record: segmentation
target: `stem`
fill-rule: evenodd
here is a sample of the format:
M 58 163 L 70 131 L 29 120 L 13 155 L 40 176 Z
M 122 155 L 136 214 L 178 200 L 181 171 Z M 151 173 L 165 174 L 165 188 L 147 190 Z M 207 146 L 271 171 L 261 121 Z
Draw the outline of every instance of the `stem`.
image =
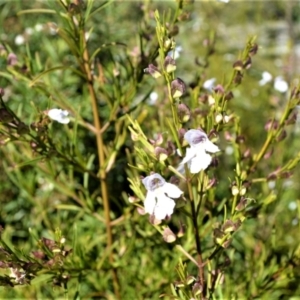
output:
M 190 200 L 192 216 L 192 219 L 194 228 L 194 232 L 198 257 L 198 267 L 200 284 L 203 286 L 203 291 L 204 289 L 204 277 L 202 253 L 200 237 L 198 226 L 196 209 L 195 207 L 195 203 L 194 199 L 191 185 L 190 180 L 190 178 L 187 178 L 187 184 Z M 188 174 L 187 166 L 185 164 L 185 173 Z
M 92 106 L 94 123 L 94 127 L 96 128 L 96 136 L 97 148 L 99 163 L 99 171 L 101 190 L 101 194 L 103 202 L 104 211 L 106 227 L 107 243 L 107 247 L 110 251 L 109 252 L 109 261 L 112 267 L 113 282 L 114 292 L 117 298 L 120 299 L 118 278 L 116 269 L 113 267 L 114 263 L 114 259 L 112 251 L 113 241 L 111 222 L 110 213 L 110 207 L 109 200 L 107 183 L 106 179 L 105 162 L 104 146 L 103 139 L 101 131 L 102 130 L 97 104 L 97 99 L 93 83 L 93 78 L 90 67 L 89 60 L 90 60 L 84 31 L 82 29 L 81 34 L 83 45 L 83 69 L 86 75 L 88 87 L 89 92 Z

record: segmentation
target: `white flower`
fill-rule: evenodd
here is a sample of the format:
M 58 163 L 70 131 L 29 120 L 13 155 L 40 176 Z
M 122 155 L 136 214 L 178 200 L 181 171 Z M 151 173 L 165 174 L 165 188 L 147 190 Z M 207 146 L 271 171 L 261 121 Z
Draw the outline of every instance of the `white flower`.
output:
M 149 176 L 145 177 L 142 181 L 144 185 L 148 192 L 144 203 L 145 212 L 155 216 L 155 219 L 160 220 L 164 220 L 167 216 L 171 216 L 174 210 L 175 202 L 172 198 L 179 198 L 183 193 L 176 185 L 166 182 L 164 178 L 156 173 Z
M 286 81 L 285 82 L 281 76 L 277 76 L 274 81 L 274 88 L 278 91 L 282 93 L 284 93 L 288 91 L 288 85 Z
M 207 80 L 203 83 L 203 88 L 204 88 L 210 91 L 214 88 L 214 83 L 215 85 L 216 78 L 212 78 Z
M 262 78 L 259 82 L 259 85 L 262 86 L 271 81 L 272 80 L 272 76 L 269 72 L 265 71 L 262 74 Z
M 207 135 L 200 130 L 192 129 L 185 133 L 184 138 L 189 144 L 191 147 L 186 148 L 186 155 L 180 165 L 178 171 L 183 173 L 184 169 L 184 164 L 187 164 L 189 169 L 192 174 L 195 174 L 201 171 L 206 169 L 210 164 L 212 159 L 210 154 L 206 152 L 215 153 L 221 150 L 208 139 Z
M 149 100 L 146 102 L 150 105 L 155 105 L 156 102 L 158 98 L 158 94 L 156 92 L 152 92 L 149 96 Z
M 46 114 L 47 114 L 49 118 L 63 124 L 68 124 L 70 122 L 69 113 L 67 110 L 64 110 L 55 108 L 47 111 Z
M 180 46 L 176 46 L 175 49 L 172 50 L 168 52 L 168 55 L 174 59 L 176 60 L 177 59 L 180 57 L 180 53 L 182 52 L 182 47 Z
M 21 45 L 25 43 L 25 37 L 22 35 L 18 35 L 16 36 L 14 41 L 16 45 Z

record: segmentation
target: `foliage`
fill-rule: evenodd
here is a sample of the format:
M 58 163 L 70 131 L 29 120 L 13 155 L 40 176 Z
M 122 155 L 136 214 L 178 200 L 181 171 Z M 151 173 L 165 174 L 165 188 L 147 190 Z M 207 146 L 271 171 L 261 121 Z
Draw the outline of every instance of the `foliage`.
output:
M 277 27 L 289 34 L 290 42 L 299 43 L 300 33 L 294 27 L 298 17 L 299 5 L 278 0 L 269 10 L 269 3 L 236 3 L 175 1 L 162 3 L 153 1 L 114 3 L 110 1 L 59 0 L 44 2 L 0 1 L 3 25 L 2 44 L 0 51 L 0 158 L 0 198 L 1 204 L 0 275 L 1 295 L 6 298 L 139 299 L 260 299 L 295 298 L 299 293 L 299 225 L 300 209 L 297 165 L 300 159 L 298 136 L 297 110 L 300 100 L 299 70 L 294 62 L 296 53 L 291 46 L 278 53 L 276 38 L 283 37 Z M 54 108 L 63 109 L 54 113 L 65 113 L 63 124 L 49 112 Z M 269 71 L 274 78 L 261 83 L 262 71 Z M 166 219 L 155 213 L 166 205 Z M 284 69 L 287 82 L 279 77 Z

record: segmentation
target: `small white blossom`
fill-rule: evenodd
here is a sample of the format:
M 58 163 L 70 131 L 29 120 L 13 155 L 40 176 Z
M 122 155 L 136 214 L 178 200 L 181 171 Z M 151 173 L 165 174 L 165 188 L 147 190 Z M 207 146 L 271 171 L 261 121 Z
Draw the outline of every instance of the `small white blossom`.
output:
M 149 96 L 149 100 L 146 102 L 150 105 L 155 105 L 155 102 L 156 104 L 158 98 L 158 94 L 156 92 L 152 92 Z
M 67 110 L 64 110 L 55 108 L 47 111 L 46 114 L 47 114 L 49 118 L 63 124 L 68 124 L 70 122 L 69 113 Z
M 23 45 L 25 42 L 25 37 L 22 35 L 18 35 L 16 36 L 14 41 L 16 45 Z
M 156 173 L 149 176 L 145 177 L 142 181 L 144 185 L 147 190 L 147 194 L 144 203 L 145 212 L 151 214 L 149 215 L 154 215 L 155 219 L 160 220 L 164 220 L 167 216 L 171 216 L 174 210 L 175 202 L 172 198 L 179 198 L 183 193 L 176 185 L 166 182 L 164 178 Z
M 37 24 L 36 24 L 34 28 L 35 30 L 35 31 L 39 32 L 43 30 L 44 27 L 45 26 L 39 23 Z
M 203 83 L 203 88 L 210 91 L 214 88 L 216 80 L 216 78 L 212 78 L 207 80 Z
M 262 86 L 266 84 L 272 80 L 272 76 L 269 72 L 265 71 L 262 74 L 262 78 L 259 82 L 259 85 Z
M 274 88 L 278 91 L 282 93 L 284 93 L 288 91 L 288 85 L 286 81 L 285 82 L 281 76 L 277 76 L 274 81 Z
M 184 164 L 187 164 L 189 169 L 192 174 L 195 174 L 201 171 L 206 169 L 210 164 L 212 159 L 210 153 L 215 153 L 221 150 L 208 139 L 207 135 L 200 130 L 192 129 L 185 133 L 184 138 L 190 145 L 186 150 L 186 155 L 180 165 L 178 169 L 179 173 L 184 171 Z
M 182 47 L 180 46 L 176 46 L 175 49 L 172 50 L 168 52 L 168 55 L 175 59 L 175 60 L 179 58 L 180 56 L 181 51 L 182 53 Z

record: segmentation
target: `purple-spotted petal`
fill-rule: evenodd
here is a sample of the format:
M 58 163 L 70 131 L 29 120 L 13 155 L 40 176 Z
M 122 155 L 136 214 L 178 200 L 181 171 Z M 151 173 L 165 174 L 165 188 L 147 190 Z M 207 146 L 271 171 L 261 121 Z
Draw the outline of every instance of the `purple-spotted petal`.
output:
M 149 191 L 153 191 L 158 188 L 164 185 L 165 183 L 165 179 L 160 175 L 156 173 L 154 174 L 153 174 L 144 178 L 142 181 L 142 182 L 147 190 Z

